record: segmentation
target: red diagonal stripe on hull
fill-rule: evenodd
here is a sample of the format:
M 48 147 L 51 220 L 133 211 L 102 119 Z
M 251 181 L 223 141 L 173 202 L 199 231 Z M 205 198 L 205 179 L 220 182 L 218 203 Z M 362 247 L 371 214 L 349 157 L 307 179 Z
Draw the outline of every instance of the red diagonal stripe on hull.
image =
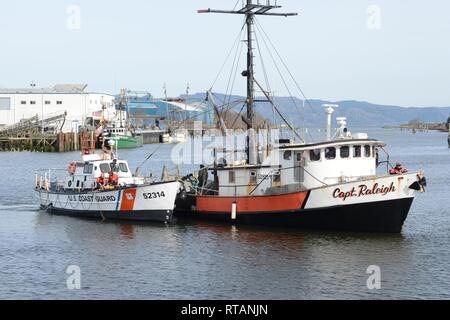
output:
M 302 209 L 307 197 L 308 192 L 299 192 L 290 194 L 266 196 L 234 197 L 196 196 L 196 209 L 198 212 L 223 213 L 231 212 L 233 202 L 236 202 L 237 208 L 237 213 L 253 213 L 268 212 L 289 211 Z
M 133 210 L 136 196 L 136 189 L 127 189 L 129 190 L 124 190 L 122 196 L 122 201 L 120 209 L 122 211 L 131 211 Z

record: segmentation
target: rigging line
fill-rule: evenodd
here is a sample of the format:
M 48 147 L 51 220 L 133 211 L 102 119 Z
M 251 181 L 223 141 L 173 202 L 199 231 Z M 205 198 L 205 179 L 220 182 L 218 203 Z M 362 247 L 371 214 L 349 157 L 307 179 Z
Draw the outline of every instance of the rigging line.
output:
M 229 58 L 231 54 L 234 50 L 234 48 L 239 41 L 240 41 L 245 25 L 245 22 L 242 26 L 240 31 L 234 41 L 232 46 L 227 55 L 224 62 L 219 70 L 219 71 L 212 84 L 210 90 L 212 90 L 212 89 L 218 80 L 219 77 L 225 67 L 226 63 L 227 63 Z
M 241 46 L 237 45 L 236 47 L 236 51 L 234 57 L 232 66 L 228 80 L 226 89 L 224 101 L 226 101 L 230 87 L 230 85 L 233 75 L 234 72 L 237 72 L 237 58 L 239 54 L 240 50 L 239 50 Z M 242 29 L 241 31 L 241 37 L 242 35 Z M 230 95 L 231 97 L 231 93 L 230 91 Z
M 290 123 L 283 115 L 276 106 L 273 100 L 267 92 L 265 92 L 261 85 L 254 79 L 254 80 L 257 85 L 261 90 L 269 101 L 273 106 L 279 115 L 286 124 L 296 136 L 300 138 L 302 142 L 305 142 L 304 139 L 296 130 Z
M 233 128 L 239 117 L 244 109 L 246 105 L 247 104 L 243 104 L 243 105 L 236 117 L 231 126 L 230 129 L 234 129 Z
M 268 36 L 264 29 L 259 23 L 255 18 L 256 23 L 264 34 L 268 41 L 270 43 L 277 55 L 293 81 L 303 97 L 314 113 L 315 112 L 316 112 L 315 108 L 312 105 L 309 100 L 306 96 L 290 70 L 287 66 L 287 65 L 284 61 L 276 48 Z
M 257 33 L 255 31 L 255 41 L 257 45 L 258 50 L 264 76 L 267 88 L 269 92 L 272 92 L 269 81 L 266 68 L 263 57 L 263 53 L 260 46 L 260 42 L 259 42 Z M 272 108 L 272 116 L 275 117 L 276 117 L 276 113 L 273 107 Z
M 260 45 L 258 39 L 257 33 L 255 31 L 255 41 L 257 45 L 258 50 L 262 68 L 263 69 L 263 73 L 268 91 L 271 92 L 270 84 L 268 79 L 267 72 L 262 54 L 262 49 L 261 51 Z
M 230 93 L 228 100 L 228 104 L 230 103 L 232 94 L 234 89 L 235 84 L 238 71 L 239 64 L 241 60 L 242 54 L 243 45 L 241 45 L 240 48 L 238 56 L 238 60 L 236 64 L 236 69 L 235 69 L 233 81 L 231 86 Z
M 280 55 L 261 25 L 257 19 L 255 19 L 257 29 L 261 32 L 263 36 L 262 38 L 265 45 L 267 49 L 284 84 L 288 92 L 293 103 L 300 115 L 301 122 L 303 128 L 305 123 L 305 119 L 304 114 L 300 112 L 297 104 L 286 83 L 282 74 L 278 67 L 278 65 L 275 60 L 270 49 L 269 48 L 265 39 L 270 43 L 277 55 L 288 72 L 291 78 L 296 85 L 301 94 L 312 110 L 314 112 L 316 112 L 295 79 Z M 313 138 L 309 130 L 307 132 L 312 141 Z M 303 112 L 305 111 L 303 106 Z
M 233 7 L 232 11 L 234 11 L 239 3 L 240 0 L 237 0 L 234 7 Z
M 278 72 L 285 87 L 288 92 L 293 103 L 299 113 L 301 114 L 299 110 L 298 106 L 293 96 L 281 71 L 278 66 L 274 57 L 271 52 L 269 47 L 263 36 L 262 38 L 264 43 L 266 47 Z M 257 23 L 256 25 L 258 30 L 261 31 L 261 30 L 259 26 L 261 24 Z M 257 20 L 256 18 L 255 21 Z
M 300 111 L 298 106 L 291 92 L 283 75 L 277 64 L 275 59 L 263 36 L 263 41 L 275 66 L 276 70 L 277 70 L 282 81 L 288 93 L 293 104 L 297 111 L 300 115 L 303 121 L 304 121 L 304 117 Z M 258 26 L 258 24 L 256 24 L 258 30 L 260 30 Z M 283 121 L 285 121 L 284 118 Z M 303 137 L 302 140 L 304 140 Z
M 241 102 L 246 100 L 244 99 L 240 99 L 227 103 L 226 103 L 221 99 L 215 93 L 210 91 L 214 98 L 221 101 L 222 103 L 222 105 L 219 105 L 216 107 L 223 108 L 232 104 L 235 106 L 239 104 Z
M 160 144 L 147 158 L 136 167 L 135 172 L 135 178 L 138 174 L 139 170 L 144 164 L 145 163 L 161 148 L 162 144 Z
M 185 119 L 185 121 L 194 120 L 198 117 L 204 114 L 211 112 L 211 110 L 209 109 L 204 111 L 203 111 Z M 230 110 L 238 105 L 238 104 L 242 102 L 242 100 L 237 100 L 239 101 L 234 102 L 234 104 L 228 105 L 226 109 L 224 110 Z M 181 128 L 181 125 L 175 125 L 177 126 L 173 126 L 174 130 Z M 222 108 L 224 107 L 222 106 L 221 106 Z

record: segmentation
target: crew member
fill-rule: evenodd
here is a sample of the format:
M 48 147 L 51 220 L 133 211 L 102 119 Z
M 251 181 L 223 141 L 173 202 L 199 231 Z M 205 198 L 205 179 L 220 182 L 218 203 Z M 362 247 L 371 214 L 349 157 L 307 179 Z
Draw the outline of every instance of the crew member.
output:
M 403 168 L 401 163 L 399 162 L 397 162 L 395 167 L 391 170 L 390 169 L 390 174 L 394 175 L 397 174 L 403 174 L 408 172 L 407 169 Z
M 117 186 L 118 184 L 119 177 L 118 176 L 112 169 L 109 173 L 108 183 L 113 186 Z
M 204 165 L 200 165 L 200 170 L 198 174 L 198 184 L 199 188 L 204 188 L 205 184 L 206 185 L 208 178 L 208 167 L 207 169 Z

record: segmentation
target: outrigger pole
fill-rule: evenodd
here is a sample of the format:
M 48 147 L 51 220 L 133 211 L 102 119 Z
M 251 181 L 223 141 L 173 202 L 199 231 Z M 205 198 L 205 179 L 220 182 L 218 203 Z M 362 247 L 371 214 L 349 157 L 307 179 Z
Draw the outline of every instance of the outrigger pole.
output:
M 257 144 L 256 139 L 254 117 L 255 119 L 254 106 L 254 87 L 255 79 L 254 81 L 253 42 L 253 34 L 254 16 L 277 16 L 286 17 L 299 15 L 296 13 L 278 13 L 268 12 L 272 10 L 280 8 L 282 7 L 277 5 L 276 0 L 273 1 L 269 0 L 255 0 L 247 0 L 245 6 L 239 10 L 220 10 L 210 9 L 198 10 L 198 13 L 211 13 L 236 14 L 245 15 L 246 19 L 247 33 L 247 44 L 248 48 L 247 53 L 247 70 L 242 72 L 242 76 L 247 77 L 247 98 L 246 102 L 247 108 L 247 115 L 246 119 L 243 119 L 247 126 L 248 133 L 247 142 L 247 159 L 249 165 L 257 165 Z

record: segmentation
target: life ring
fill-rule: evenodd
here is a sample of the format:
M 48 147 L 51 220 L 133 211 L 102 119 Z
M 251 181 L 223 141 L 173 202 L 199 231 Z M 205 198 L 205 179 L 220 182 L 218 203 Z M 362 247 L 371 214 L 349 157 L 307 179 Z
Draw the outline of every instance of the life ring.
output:
M 77 164 L 76 162 L 72 162 L 69 164 L 68 171 L 70 175 L 74 175 L 76 171 Z

